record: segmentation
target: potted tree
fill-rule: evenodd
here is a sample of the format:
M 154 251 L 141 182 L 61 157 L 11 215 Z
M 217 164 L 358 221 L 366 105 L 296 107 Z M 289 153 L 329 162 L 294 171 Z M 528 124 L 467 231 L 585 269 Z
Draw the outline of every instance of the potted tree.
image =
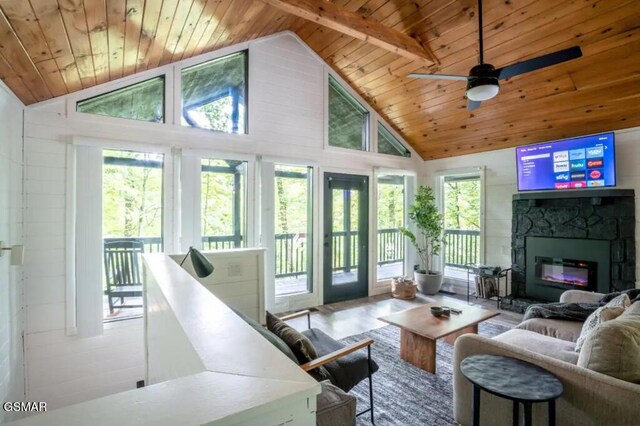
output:
M 429 186 L 421 185 L 418 189 L 415 198 L 415 202 L 409 206 L 409 218 L 415 225 L 418 231 L 414 234 L 411 230 L 404 227 L 400 227 L 400 232 L 414 245 L 421 259 L 424 269 L 414 271 L 414 277 L 420 293 L 432 295 L 436 294 L 441 288 L 443 276 L 441 272 L 433 271 L 431 267 L 432 257 L 438 255 L 443 243 L 443 215 L 439 213 L 435 200 L 433 189 Z

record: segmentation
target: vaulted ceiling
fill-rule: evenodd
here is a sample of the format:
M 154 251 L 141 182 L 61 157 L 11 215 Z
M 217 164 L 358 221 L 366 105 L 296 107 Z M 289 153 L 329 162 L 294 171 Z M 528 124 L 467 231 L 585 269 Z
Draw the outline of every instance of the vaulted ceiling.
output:
M 25 104 L 31 104 L 227 46 L 289 29 L 295 32 L 384 116 L 425 159 L 440 158 L 640 125 L 640 0 L 484 0 L 485 60 L 498 67 L 572 46 L 582 46 L 583 58 L 502 82 L 500 95 L 470 113 L 466 108 L 465 82 L 444 80 L 440 81 L 406 78 L 412 72 L 466 74 L 478 61 L 476 1 L 470 0 L 336 0 L 332 2 L 346 12 L 353 12 L 417 40 L 436 58 L 437 65 L 396 52 L 370 41 L 364 41 L 304 19 L 257 0 L 33 0 L 0 0 L 0 77 Z

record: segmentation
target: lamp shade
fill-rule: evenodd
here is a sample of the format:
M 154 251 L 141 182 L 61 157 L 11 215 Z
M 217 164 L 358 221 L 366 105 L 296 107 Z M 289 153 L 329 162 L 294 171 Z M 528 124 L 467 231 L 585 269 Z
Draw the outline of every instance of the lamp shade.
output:
M 201 252 L 194 248 L 190 248 L 190 256 L 192 265 L 197 276 L 201 278 L 207 277 L 213 273 L 214 267 L 209 261 Z

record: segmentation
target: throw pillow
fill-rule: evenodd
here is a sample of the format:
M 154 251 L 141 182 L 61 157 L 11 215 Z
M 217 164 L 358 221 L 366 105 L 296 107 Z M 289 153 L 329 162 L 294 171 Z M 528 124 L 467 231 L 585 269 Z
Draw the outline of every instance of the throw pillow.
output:
M 299 364 L 304 364 L 318 358 L 317 350 L 308 338 L 269 312 L 267 310 L 266 315 L 267 328 L 286 343 L 297 359 Z M 333 381 L 331 376 L 324 366 L 307 372 L 318 381 L 329 380 Z
M 297 357 L 295 356 L 293 352 L 285 342 L 273 333 L 254 320 L 231 306 L 230 309 L 256 331 L 271 343 L 294 362 L 298 363 Z
M 581 349 L 587 336 L 599 325 L 604 322 L 614 319 L 621 315 L 630 304 L 630 300 L 628 294 L 622 294 L 609 301 L 606 305 L 599 308 L 588 317 L 583 325 L 580 335 L 576 342 L 575 352 L 579 352 Z
M 637 308 L 640 304 L 635 303 L 616 319 L 601 324 L 586 337 L 576 365 L 623 380 L 635 383 L 640 383 L 640 308 Z
M 317 381 L 320 382 L 328 380 L 333 383 L 333 378 L 326 368 L 323 365 L 315 369 L 307 371 L 308 374 Z M 306 361 L 300 361 L 301 365 L 306 363 L 312 361 L 318 357 L 312 358 L 308 353 L 308 351 L 302 339 L 299 339 L 294 345 L 296 348 L 293 353 L 298 353 L 303 355 Z
M 269 312 L 266 312 L 266 316 L 267 328 L 286 343 L 293 352 L 301 365 L 318 357 L 315 347 L 308 338 Z

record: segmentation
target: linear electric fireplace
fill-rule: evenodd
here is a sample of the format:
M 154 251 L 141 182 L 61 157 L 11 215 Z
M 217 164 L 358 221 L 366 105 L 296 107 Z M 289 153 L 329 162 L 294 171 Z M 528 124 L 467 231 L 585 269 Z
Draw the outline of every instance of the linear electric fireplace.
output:
M 576 289 L 590 291 L 608 292 L 610 280 L 610 241 L 561 238 L 533 237 L 526 237 L 526 296 L 540 301 L 558 301 L 561 293 L 567 290 Z
M 597 270 L 598 262 L 563 258 L 555 258 L 540 256 L 535 256 L 535 280 L 541 285 L 546 285 L 566 290 L 571 289 L 590 291 L 597 289 Z

